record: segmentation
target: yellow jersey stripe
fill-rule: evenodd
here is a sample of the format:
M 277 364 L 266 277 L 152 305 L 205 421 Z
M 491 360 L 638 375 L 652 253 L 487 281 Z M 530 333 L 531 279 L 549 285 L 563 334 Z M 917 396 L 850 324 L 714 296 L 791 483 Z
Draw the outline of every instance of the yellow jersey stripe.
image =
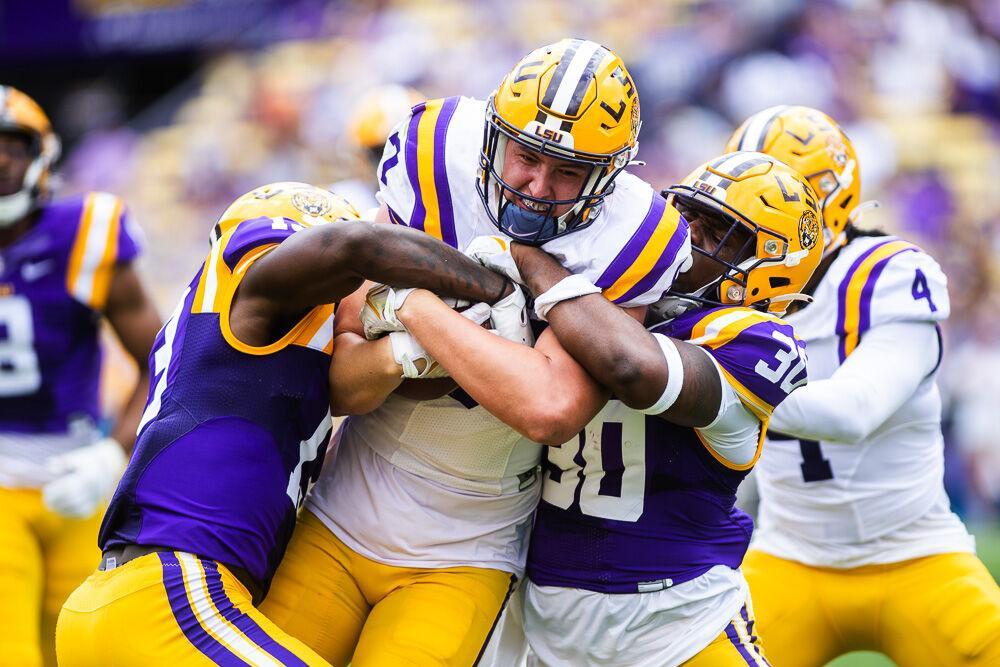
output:
M 333 323 L 334 309 L 332 305 L 323 305 L 315 308 L 306 318 L 306 324 L 299 334 L 290 343 L 323 351 L 333 338 Z
M 695 345 L 708 347 L 715 349 L 731 341 L 747 328 L 763 322 L 778 322 L 777 318 L 769 314 L 743 307 L 735 307 L 716 311 L 708 314 L 692 328 L 691 337 L 688 342 Z
M 673 263 L 686 235 L 678 233 L 680 214 L 674 207 L 664 205 L 662 213 L 658 218 L 655 228 L 633 262 L 628 267 L 612 284 L 603 290 L 604 296 L 611 301 L 616 301 L 627 295 L 633 298 L 652 286 Z
M 105 270 L 111 271 L 116 257 L 108 251 L 117 252 L 117 237 L 122 207 L 119 198 L 107 193 L 91 193 L 86 197 L 80 221 L 70 254 L 67 273 L 67 291 L 80 302 L 94 308 L 103 306 L 107 296 L 107 289 L 110 284 L 110 276 L 97 277 L 104 264 L 111 263 Z M 114 232 L 114 239 L 109 238 Z M 112 242 L 115 246 L 109 249 Z
M 844 356 L 849 355 L 857 345 L 860 337 L 859 328 L 861 313 L 862 292 L 873 270 L 880 262 L 901 251 L 916 248 L 911 244 L 905 241 L 892 241 L 877 248 L 866 257 L 854 271 L 848 280 L 843 309 L 843 340 L 841 344 Z
M 435 138 L 435 130 L 444 100 L 433 100 L 427 102 L 419 120 L 417 131 L 417 144 L 422 148 L 417 154 L 418 179 L 426 217 L 423 222 L 423 228 L 425 232 L 440 240 L 443 238 L 438 193 L 434 178 L 435 152 L 443 148 L 436 145 Z
M 741 400 L 762 422 L 769 420 L 770 416 L 773 411 L 774 407 L 746 387 L 722 366 L 717 365 L 726 379 L 734 389 Z
M 221 259 L 225 244 L 231 237 L 224 236 L 213 245 L 210 253 L 204 265 L 202 278 L 192 308 L 192 312 L 219 312 L 216 304 L 220 283 L 224 281 L 223 271 L 228 272 L 225 264 Z
M 114 274 L 116 260 L 118 253 L 118 240 L 121 222 L 122 206 L 120 200 L 115 199 L 114 211 L 111 216 L 103 254 L 95 271 L 93 282 L 93 293 L 92 302 L 94 307 L 100 310 L 105 306 Z

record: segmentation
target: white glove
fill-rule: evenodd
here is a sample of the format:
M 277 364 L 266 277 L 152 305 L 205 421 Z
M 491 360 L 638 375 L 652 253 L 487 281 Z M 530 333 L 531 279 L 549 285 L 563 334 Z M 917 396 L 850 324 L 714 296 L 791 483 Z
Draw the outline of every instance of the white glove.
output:
M 517 284 L 525 285 L 524 281 L 510 252 L 510 246 L 507 240 L 499 236 L 489 235 L 476 237 L 465 249 L 465 254 L 474 259 L 484 266 L 507 277 Z
M 409 294 L 413 292 L 413 288 L 397 289 L 384 285 L 377 285 L 368 291 L 360 317 L 366 339 L 374 340 L 389 332 L 400 331 L 405 331 L 405 327 L 396 317 L 395 313 L 402 306 Z
M 402 377 L 416 379 L 426 379 L 448 377 L 448 373 L 422 346 L 408 331 L 389 333 L 390 342 L 394 359 L 403 368 Z M 468 308 L 460 314 L 476 323 L 481 325 L 489 319 L 491 310 L 488 304 L 480 303 Z
M 43 499 L 46 506 L 57 513 L 70 518 L 84 518 L 92 516 L 113 492 L 124 470 L 128 460 L 122 446 L 113 438 L 104 438 L 94 443 L 63 454 L 50 457 L 46 462 L 47 470 L 57 477 L 43 487 Z
M 519 285 L 514 284 L 512 293 L 493 305 L 490 314 L 491 322 L 494 332 L 504 338 L 520 344 L 534 345 L 534 336 L 528 320 L 525 295 Z
M 389 333 L 393 356 L 396 363 L 402 365 L 402 377 L 414 379 L 427 379 L 448 377 L 448 373 L 422 346 L 408 331 Z

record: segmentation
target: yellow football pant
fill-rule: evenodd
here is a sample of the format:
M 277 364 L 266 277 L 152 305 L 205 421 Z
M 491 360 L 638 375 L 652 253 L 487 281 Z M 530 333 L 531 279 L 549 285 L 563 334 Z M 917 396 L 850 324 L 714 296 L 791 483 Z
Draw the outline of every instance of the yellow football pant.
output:
M 67 600 L 59 617 L 56 635 L 56 645 L 60 667 L 148 667 L 154 665 L 170 667 L 205 667 L 211 665 L 239 667 L 329 667 L 327 663 L 300 642 L 282 632 L 252 605 L 250 593 L 222 564 L 183 552 L 150 553 L 111 570 L 94 572 Z
M 747 602 L 719 635 L 695 656 L 684 663 L 682 667 L 765 667 L 770 667 L 771 663 L 766 658 L 759 638 L 755 633 L 755 617 L 749 596 Z
M 69 519 L 47 509 L 43 503 L 41 490 L 0 488 L 0 667 L 36 667 L 42 665 L 55 666 L 54 638 L 56 618 L 65 599 L 88 575 L 101 559 L 96 540 L 104 509 L 87 519 Z
M 856 650 L 874 650 L 885 654 L 902 667 L 1000 666 L 1000 589 L 982 563 L 974 555 L 965 553 L 942 554 L 891 564 L 845 569 L 810 567 L 751 549 L 741 566 L 750 584 L 762 635 L 766 638 L 768 654 L 773 663 L 782 667 L 818 667 L 842 654 Z
M 300 639 L 337 667 L 384 667 L 404 665 L 469 667 L 476 662 L 512 590 L 515 576 L 498 570 L 468 567 L 434 569 L 393 567 L 365 558 L 345 546 L 311 513 L 304 510 L 261 610 L 286 632 Z

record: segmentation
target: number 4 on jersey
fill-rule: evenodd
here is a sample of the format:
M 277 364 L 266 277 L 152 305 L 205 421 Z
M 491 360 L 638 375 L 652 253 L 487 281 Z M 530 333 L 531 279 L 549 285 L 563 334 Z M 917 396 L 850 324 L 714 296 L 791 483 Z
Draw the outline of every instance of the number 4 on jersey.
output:
M 911 289 L 911 294 L 915 300 L 926 299 L 931 312 L 936 312 L 937 308 L 932 299 L 931 294 L 926 277 L 920 269 L 916 269 L 915 276 Z

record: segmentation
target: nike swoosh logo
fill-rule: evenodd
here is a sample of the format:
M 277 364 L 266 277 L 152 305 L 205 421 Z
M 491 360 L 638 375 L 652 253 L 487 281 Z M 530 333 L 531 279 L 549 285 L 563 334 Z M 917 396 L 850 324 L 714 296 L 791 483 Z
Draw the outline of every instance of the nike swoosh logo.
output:
M 50 273 L 55 267 L 55 261 L 51 259 L 47 259 L 36 262 L 25 262 L 21 268 L 21 276 L 27 282 L 33 282 Z

